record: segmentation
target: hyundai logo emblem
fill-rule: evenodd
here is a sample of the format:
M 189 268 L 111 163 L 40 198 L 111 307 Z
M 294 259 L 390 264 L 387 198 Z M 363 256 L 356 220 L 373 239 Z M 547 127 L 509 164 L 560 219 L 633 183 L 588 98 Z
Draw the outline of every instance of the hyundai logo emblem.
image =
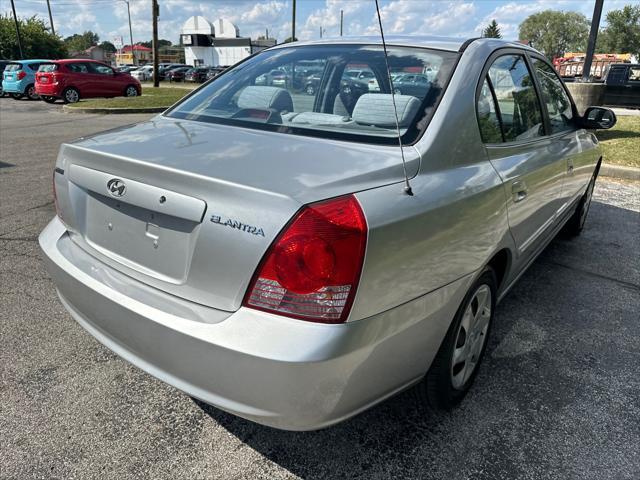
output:
M 122 197 L 125 193 L 126 187 L 123 181 L 117 178 L 112 178 L 114 179 L 109 180 L 107 184 L 107 188 L 110 194 L 116 197 Z

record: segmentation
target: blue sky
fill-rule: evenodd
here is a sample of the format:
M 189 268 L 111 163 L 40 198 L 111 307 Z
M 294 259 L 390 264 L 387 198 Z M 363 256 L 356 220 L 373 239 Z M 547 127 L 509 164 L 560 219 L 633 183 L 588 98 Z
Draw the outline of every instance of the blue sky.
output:
M 518 25 L 527 15 L 547 9 L 553 9 L 579 12 L 590 18 L 593 12 L 594 0 L 534 0 L 530 1 L 474 0 L 380 0 L 385 33 L 424 34 L 471 37 L 478 35 L 482 28 L 494 17 L 500 24 L 504 38 L 517 39 Z M 291 0 L 159 0 L 160 6 L 159 36 L 177 43 L 181 26 L 187 18 L 193 15 L 201 15 L 212 21 L 220 17 L 228 18 L 239 27 L 241 35 L 255 37 L 269 29 L 269 33 L 280 41 L 289 36 L 291 28 Z M 300 39 L 319 38 L 321 26 L 327 36 L 339 35 L 340 9 L 344 10 L 344 34 L 378 34 L 374 0 L 297 0 L 296 36 Z M 91 30 L 99 34 L 102 40 L 111 40 L 116 35 L 122 35 L 128 43 L 127 7 L 123 0 L 50 0 L 57 34 L 66 36 L 86 30 Z M 134 42 L 151 39 L 151 0 L 130 0 Z M 18 15 L 24 17 L 38 14 L 48 22 L 46 0 L 15 0 Z M 607 11 L 620 8 L 626 4 L 637 4 L 639 0 L 605 0 L 603 19 Z M 0 0 L 0 11 L 10 13 L 10 0 Z

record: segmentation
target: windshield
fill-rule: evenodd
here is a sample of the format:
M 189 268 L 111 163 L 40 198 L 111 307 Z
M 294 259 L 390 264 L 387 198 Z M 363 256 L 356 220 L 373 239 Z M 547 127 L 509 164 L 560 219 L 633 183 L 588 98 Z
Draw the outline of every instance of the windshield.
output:
M 165 116 L 214 123 L 219 123 L 280 132 L 377 143 L 397 144 L 396 121 L 382 46 L 356 45 L 311 45 L 267 50 L 228 70 L 167 112 Z M 407 47 L 388 47 L 389 67 L 395 82 L 406 74 L 412 74 L 415 80 L 394 86 L 395 100 L 403 143 L 414 142 L 426 126 L 452 73 L 458 53 Z

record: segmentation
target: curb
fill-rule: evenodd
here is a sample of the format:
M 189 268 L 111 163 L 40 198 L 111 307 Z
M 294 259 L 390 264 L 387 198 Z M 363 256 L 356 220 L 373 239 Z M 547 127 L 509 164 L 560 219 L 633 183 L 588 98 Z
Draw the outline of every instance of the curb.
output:
M 133 108 L 97 108 L 71 107 L 67 105 L 63 105 L 63 111 L 70 113 L 83 113 L 106 114 L 122 114 L 145 113 L 159 113 L 163 112 L 169 108 L 169 106 L 159 107 Z
M 599 174 L 603 176 L 616 178 L 621 179 L 633 180 L 640 181 L 640 168 L 634 167 L 605 164 L 603 163 L 600 168 Z

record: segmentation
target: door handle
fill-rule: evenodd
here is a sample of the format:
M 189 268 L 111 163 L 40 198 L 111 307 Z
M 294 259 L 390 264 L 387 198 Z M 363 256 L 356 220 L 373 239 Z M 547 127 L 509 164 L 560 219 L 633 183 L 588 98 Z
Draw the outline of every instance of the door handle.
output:
M 526 198 L 528 194 L 528 190 L 526 184 L 523 180 L 517 180 L 512 183 L 512 194 L 514 203 L 518 203 Z

